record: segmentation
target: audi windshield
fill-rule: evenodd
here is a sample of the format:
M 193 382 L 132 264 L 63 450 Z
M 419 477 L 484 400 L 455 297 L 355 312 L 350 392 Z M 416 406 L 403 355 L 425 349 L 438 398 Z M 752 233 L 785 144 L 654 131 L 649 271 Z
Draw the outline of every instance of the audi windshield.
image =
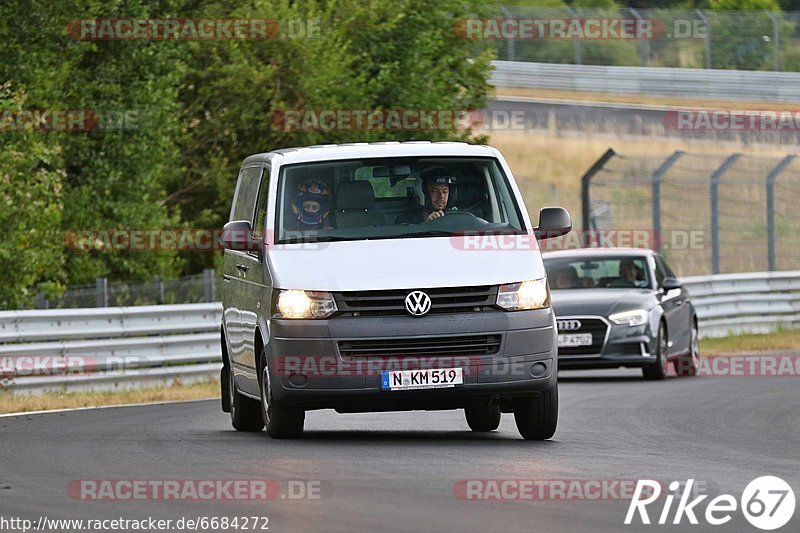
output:
M 278 189 L 277 226 L 278 243 L 401 238 L 458 235 L 469 233 L 496 233 L 515 234 L 524 233 L 525 228 L 515 196 L 497 160 L 490 158 L 459 157 L 397 158 L 353 160 L 291 165 L 282 167 Z

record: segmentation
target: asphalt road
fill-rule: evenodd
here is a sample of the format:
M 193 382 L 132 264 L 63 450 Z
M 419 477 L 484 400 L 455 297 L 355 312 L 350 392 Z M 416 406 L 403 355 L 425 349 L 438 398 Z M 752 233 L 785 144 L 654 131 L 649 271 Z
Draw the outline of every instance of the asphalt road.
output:
M 269 531 L 617 531 L 622 529 L 629 499 L 596 500 L 572 499 L 489 501 L 459 498 L 459 479 L 609 480 L 655 479 L 665 481 L 693 479 L 712 497 L 726 492 L 738 496 L 752 478 L 773 474 L 789 482 L 800 497 L 800 396 L 797 377 L 673 378 L 657 383 L 642 381 L 637 370 L 562 372 L 560 379 L 560 424 L 553 441 L 536 443 L 520 440 L 511 415 L 504 415 L 498 432 L 477 435 L 468 430 L 461 411 L 339 415 L 329 410 L 308 413 L 304 439 L 293 441 L 270 440 L 265 434 L 236 434 L 215 401 L 118 408 L 0 418 L 0 518 L 141 519 L 151 517 L 173 520 L 206 516 L 268 516 Z M 290 496 L 289 481 L 305 480 L 320 498 L 295 500 L 277 495 L 266 501 L 85 501 L 69 490 L 71 481 L 94 480 L 277 479 L 281 496 Z M 738 510 L 726 526 L 690 525 L 684 516 L 681 527 L 636 525 L 626 530 L 756 531 Z M 800 509 L 782 531 L 800 530 Z M 659 519 L 663 499 L 650 512 L 651 520 Z M 701 515 L 709 498 L 698 506 Z
M 682 107 L 547 99 L 523 97 L 499 97 L 489 101 L 487 108 L 483 113 L 486 132 L 490 134 L 494 131 L 541 130 L 598 135 L 612 135 L 658 137 L 671 137 L 681 139 L 748 143 L 797 144 L 800 140 L 800 132 L 796 129 L 787 129 L 776 131 L 713 129 L 698 130 L 676 129 L 672 124 L 677 112 L 688 110 Z M 750 111 L 761 109 L 758 105 L 743 103 L 738 108 Z M 696 106 L 689 110 L 701 111 Z

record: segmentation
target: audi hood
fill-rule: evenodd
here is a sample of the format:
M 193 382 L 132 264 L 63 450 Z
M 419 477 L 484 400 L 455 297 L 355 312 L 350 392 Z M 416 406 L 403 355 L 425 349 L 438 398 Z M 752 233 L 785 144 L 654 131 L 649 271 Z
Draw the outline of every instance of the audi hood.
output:
M 614 313 L 637 309 L 649 310 L 657 304 L 654 291 L 650 289 L 610 289 L 606 288 L 598 289 L 574 289 L 552 290 L 551 295 L 552 306 L 556 316 L 597 315 L 606 317 Z
M 384 239 L 320 243 L 277 245 L 267 247 L 266 259 L 273 274 L 272 286 L 277 288 L 328 291 L 344 291 L 493 285 L 541 278 L 546 275 L 539 250 L 534 248 L 525 250 L 463 249 L 458 240 L 447 237 L 428 237 L 422 238 Z

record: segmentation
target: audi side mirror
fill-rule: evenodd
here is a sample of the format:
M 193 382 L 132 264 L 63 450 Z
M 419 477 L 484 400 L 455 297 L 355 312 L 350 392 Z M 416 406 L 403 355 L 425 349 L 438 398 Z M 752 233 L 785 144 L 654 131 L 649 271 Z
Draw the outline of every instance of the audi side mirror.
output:
M 540 240 L 562 236 L 570 232 L 572 228 L 571 219 L 567 210 L 561 207 L 545 207 L 540 210 L 539 221 L 539 225 L 534 231 L 536 238 Z
M 665 277 L 663 280 L 661 285 L 664 291 L 667 292 L 674 289 L 679 289 L 683 286 L 680 280 L 674 277 Z

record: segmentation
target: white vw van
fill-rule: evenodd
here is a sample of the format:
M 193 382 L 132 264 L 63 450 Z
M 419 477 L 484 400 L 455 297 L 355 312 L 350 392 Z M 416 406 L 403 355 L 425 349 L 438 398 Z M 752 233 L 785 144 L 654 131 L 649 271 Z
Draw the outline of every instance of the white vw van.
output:
M 524 439 L 548 439 L 555 433 L 558 413 L 556 328 L 547 280 L 536 240 L 565 234 L 572 228 L 568 213 L 560 208 L 542 208 L 538 228 L 532 225 L 509 167 L 499 152 L 493 147 L 444 142 L 387 142 L 315 146 L 280 150 L 249 156 L 242 164 L 229 219 L 223 231 L 224 252 L 221 386 L 223 411 L 230 412 L 234 428 L 241 431 L 266 431 L 273 438 L 301 436 L 306 410 L 331 408 L 341 413 L 398 410 L 464 409 L 468 426 L 475 431 L 495 431 L 502 413 L 512 413 Z

